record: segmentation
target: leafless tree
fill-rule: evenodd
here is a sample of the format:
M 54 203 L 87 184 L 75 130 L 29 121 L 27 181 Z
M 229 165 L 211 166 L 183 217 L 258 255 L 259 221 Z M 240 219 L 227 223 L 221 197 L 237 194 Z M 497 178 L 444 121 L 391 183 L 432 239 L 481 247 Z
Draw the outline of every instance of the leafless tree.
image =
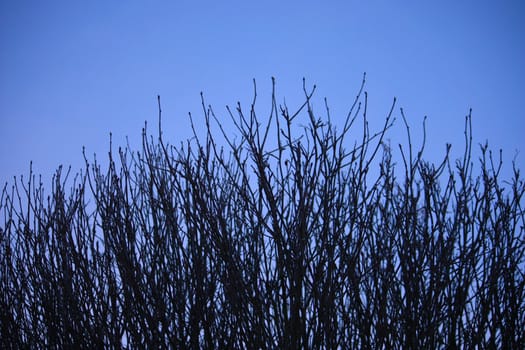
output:
M 525 215 L 522 207 L 525 186 L 516 167 L 509 182 L 501 181 L 501 163 L 484 144 L 480 148 L 479 175 L 473 175 L 471 117 L 466 117 L 464 158 L 451 161 L 448 150 L 439 164 L 431 164 L 423 159 L 423 147 L 414 149 L 407 124 L 408 144 L 393 152 L 386 137 L 393 122 L 394 103 L 379 132 L 370 132 L 367 121 L 367 99 L 363 83 L 342 126 L 332 124 L 327 105 L 322 119 L 312 110 L 313 90 L 304 89 L 304 104 L 293 113 L 277 103 L 273 88 L 270 118 L 262 119 L 256 115 L 256 93 L 250 109 L 227 110 L 236 132 L 227 132 L 211 108 L 203 104 L 204 136 L 194 130 L 194 137 L 177 147 L 164 143 L 159 105 L 159 138 L 149 137 L 145 126 L 141 151 L 110 147 L 108 169 L 86 158 L 86 168 L 73 178 L 62 168 L 55 173 L 49 195 L 33 173 L 2 190 L 0 201 L 0 283 L 1 347 L 5 349 L 32 348 L 200 348 L 263 349 L 490 348 L 523 349 L 525 342 L 524 239 Z M 358 125 L 363 125 L 360 141 L 351 145 L 349 133 Z M 399 166 L 392 159 L 399 153 Z

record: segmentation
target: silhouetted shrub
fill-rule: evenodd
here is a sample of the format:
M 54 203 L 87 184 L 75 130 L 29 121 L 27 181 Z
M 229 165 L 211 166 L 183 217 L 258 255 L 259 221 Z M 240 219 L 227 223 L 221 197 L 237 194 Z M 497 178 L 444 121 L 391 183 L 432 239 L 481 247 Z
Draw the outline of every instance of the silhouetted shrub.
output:
M 525 217 L 522 206 L 525 187 L 517 169 L 505 187 L 500 178 L 501 161 L 496 163 L 486 145 L 480 148 L 479 175 L 473 176 L 471 118 L 467 116 L 465 129 L 466 145 L 463 159 L 451 162 L 448 151 L 440 165 L 423 161 L 423 148 L 415 152 L 409 138 L 408 147 L 400 147 L 400 166 L 395 164 L 385 136 L 392 123 L 393 106 L 381 131 L 371 134 L 366 123 L 366 95 L 362 87 L 339 132 L 328 117 L 320 119 L 311 108 L 312 93 L 304 89 L 305 103 L 292 115 L 285 106 L 278 106 L 273 92 L 270 117 L 264 122 L 255 115 L 255 100 L 249 112 L 228 110 L 238 139 L 223 129 L 211 108 L 204 107 L 205 136 L 195 137 L 176 147 L 164 143 L 160 128 L 160 104 L 159 100 L 159 139 L 149 138 L 144 127 L 142 151 L 134 153 L 130 148 L 110 150 L 107 170 L 86 158 L 86 168 L 71 181 L 62 168 L 56 172 L 49 195 L 32 173 L 1 192 L 0 210 L 4 224 L 0 230 L 1 348 L 14 348 L 181 348 L 270 349 L 404 348 L 409 349 L 457 348 L 523 348 L 525 343 L 524 238 Z M 348 135 L 355 121 L 362 116 L 364 127 L 359 144 L 348 145 Z

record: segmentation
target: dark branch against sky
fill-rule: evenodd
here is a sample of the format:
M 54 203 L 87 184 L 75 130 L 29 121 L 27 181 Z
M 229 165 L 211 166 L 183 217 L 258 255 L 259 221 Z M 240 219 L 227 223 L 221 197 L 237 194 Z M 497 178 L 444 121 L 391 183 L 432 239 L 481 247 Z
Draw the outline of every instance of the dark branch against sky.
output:
M 272 76 L 276 77 L 278 95 L 291 105 L 301 97 L 302 78 L 317 86 L 318 106 L 327 97 L 335 124 L 345 116 L 366 70 L 371 124 L 381 125 L 395 95 L 415 130 L 419 129 L 424 116 L 428 116 L 427 155 L 432 160 L 442 157 L 447 141 L 462 150 L 464 117 L 472 107 L 474 136 L 479 143 L 488 139 L 494 149 L 502 148 L 508 164 L 523 147 L 525 82 L 524 5 L 519 1 L 492 2 L 484 1 L 442 1 L 431 4 L 409 1 L 395 4 L 389 1 L 341 1 L 330 3 L 307 1 L 249 3 L 244 1 L 202 2 L 135 1 L 119 2 L 95 1 L 84 3 L 65 1 L 32 2 L 17 1 L 0 4 L 0 181 L 12 181 L 12 176 L 28 173 L 31 159 L 36 173 L 51 174 L 60 164 L 69 165 L 76 171 L 83 165 L 82 148 L 103 158 L 107 155 L 110 131 L 115 144 L 124 145 L 128 136 L 132 145 L 140 145 L 140 131 L 146 119 L 155 126 L 157 95 L 161 95 L 165 114 L 164 133 L 175 144 L 190 136 L 187 113 L 200 114 L 200 91 L 219 114 L 225 114 L 224 105 L 249 104 L 253 94 L 252 78 L 257 79 L 261 112 L 268 110 Z M 390 135 L 396 145 L 404 140 L 403 125 Z M 517 164 L 523 169 L 523 155 L 517 155 Z

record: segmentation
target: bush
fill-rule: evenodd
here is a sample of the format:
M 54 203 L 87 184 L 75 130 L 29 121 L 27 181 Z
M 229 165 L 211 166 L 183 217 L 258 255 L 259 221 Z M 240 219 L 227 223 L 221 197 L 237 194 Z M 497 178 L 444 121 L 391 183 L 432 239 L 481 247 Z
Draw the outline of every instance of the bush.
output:
M 392 124 L 394 105 L 380 132 L 370 133 L 366 120 L 366 96 L 362 86 L 340 132 L 330 121 L 328 108 L 326 121 L 316 117 L 311 102 L 313 91 L 304 89 L 305 102 L 294 114 L 278 104 L 272 89 L 271 116 L 263 123 L 255 114 L 255 97 L 248 115 L 238 105 L 237 111 L 228 110 L 240 140 L 235 140 L 217 120 L 212 109 L 203 105 L 206 135 L 191 139 L 177 147 L 165 143 L 162 136 L 159 99 L 159 137 L 154 139 L 143 128 L 143 147 L 139 153 L 127 148 L 113 152 L 110 145 L 108 169 L 86 159 L 86 169 L 68 182 L 69 173 L 60 168 L 54 176 L 50 195 L 45 195 L 42 184 L 33 174 L 2 190 L 0 204 L 3 226 L 0 230 L 1 348 L 142 348 L 328 348 L 523 348 L 525 343 L 524 238 L 525 216 L 522 207 L 525 187 L 517 169 L 505 188 L 500 178 L 501 163 L 494 160 L 486 144 L 480 148 L 480 174 L 473 177 L 471 118 L 466 118 L 464 159 L 451 162 L 448 151 L 440 165 L 423 160 L 423 148 L 414 152 L 409 136 L 408 148 L 400 146 L 400 166 L 396 166 L 385 137 Z M 361 141 L 349 148 L 348 135 L 359 116 L 365 122 Z M 298 128 L 300 115 L 307 119 L 306 125 Z

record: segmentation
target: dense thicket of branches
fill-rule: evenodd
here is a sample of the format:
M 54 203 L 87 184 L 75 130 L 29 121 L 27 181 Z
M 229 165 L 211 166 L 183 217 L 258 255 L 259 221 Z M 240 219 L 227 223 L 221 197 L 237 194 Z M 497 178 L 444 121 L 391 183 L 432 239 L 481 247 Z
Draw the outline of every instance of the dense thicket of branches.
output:
M 108 169 L 86 159 L 86 169 L 71 182 L 59 168 L 48 195 L 33 174 L 1 192 L 0 208 L 2 226 L 0 230 L 1 348 L 67 347 L 96 348 L 138 347 L 163 348 L 288 348 L 292 349 L 381 348 L 431 349 L 436 348 L 523 348 L 525 342 L 524 237 L 525 215 L 523 209 L 524 182 L 515 168 L 513 178 L 503 186 L 500 176 L 501 162 L 496 163 L 485 145 L 480 148 L 479 175 L 472 175 L 470 116 L 465 127 L 466 146 L 463 159 L 450 161 L 448 151 L 440 165 L 424 162 L 422 148 L 414 151 L 409 136 L 408 146 L 399 147 L 399 161 L 396 166 L 385 138 L 393 120 L 391 111 L 379 133 L 369 133 L 366 121 L 366 94 L 361 89 L 344 124 L 338 132 L 328 116 L 321 119 L 312 111 L 312 92 L 305 90 L 305 103 L 295 114 L 277 104 L 273 93 L 270 117 L 263 122 L 255 113 L 254 103 L 247 115 L 239 108 L 229 112 L 236 131 L 226 133 L 210 108 L 203 108 L 207 134 L 174 147 L 164 143 L 160 129 L 158 139 L 143 134 L 143 148 L 139 153 L 126 148 L 110 153 Z M 364 121 L 361 141 L 349 146 L 349 135 L 356 120 Z

